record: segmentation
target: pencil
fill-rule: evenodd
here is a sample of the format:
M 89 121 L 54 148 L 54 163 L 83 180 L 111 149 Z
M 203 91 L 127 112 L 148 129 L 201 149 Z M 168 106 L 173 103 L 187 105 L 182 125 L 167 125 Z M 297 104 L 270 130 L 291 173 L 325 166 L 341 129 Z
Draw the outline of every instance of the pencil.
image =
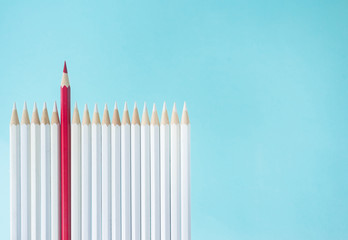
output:
M 10 125 L 10 239 L 20 239 L 21 237 L 20 218 L 21 220 L 20 207 L 21 202 L 20 199 L 20 165 L 20 129 L 18 116 L 16 106 L 14 102 L 11 118 Z
M 61 179 L 60 177 L 61 185 L 60 183 L 61 191 L 61 209 L 61 240 L 70 240 L 71 236 L 71 171 L 71 136 L 70 127 L 71 123 L 70 116 L 70 92 L 71 90 L 67 71 L 66 62 L 64 62 L 64 66 L 62 79 L 61 86 L 61 144 Z
M 86 240 L 91 240 L 91 180 L 91 124 L 87 104 L 85 106 L 82 122 L 81 141 L 81 194 L 82 198 L 81 207 L 81 239 Z
M 111 239 L 111 148 L 110 150 L 111 144 L 110 119 L 108 109 L 106 103 L 105 105 L 102 122 L 102 239 Z
M 159 121 L 155 103 L 154 103 L 152 114 L 150 128 L 150 146 L 151 168 L 151 240 L 158 240 L 161 238 L 160 233 L 161 229 L 160 212 L 160 158 L 159 129 Z
M 81 239 L 81 125 L 80 118 L 77 106 L 77 103 L 75 103 L 72 120 L 71 127 L 71 238 L 75 240 Z
M 170 239 L 170 148 L 169 122 L 168 114 L 167 112 L 166 105 L 164 102 L 162 113 L 160 127 L 160 172 L 161 178 L 160 182 L 161 188 L 161 239 Z
M 115 103 L 112 121 L 111 130 L 111 175 L 112 179 L 111 183 L 112 191 L 112 240 L 121 240 L 121 176 L 121 124 L 118 110 L 117 103 Z
M 53 111 L 51 119 L 51 240 L 60 240 L 60 223 L 61 225 L 60 218 L 60 125 L 57 107 L 56 102 L 54 104 Z
M 181 121 L 181 163 L 181 240 L 191 240 L 191 209 L 190 186 L 190 123 L 186 103 L 184 103 L 184 106 Z
M 150 128 L 149 124 L 150 124 L 147 107 L 145 102 L 144 104 L 142 117 L 141 128 L 141 186 L 141 240 L 150 240 L 150 182 Z
M 131 220 L 132 218 L 132 240 L 140 240 L 141 231 L 140 222 L 141 224 L 140 213 L 140 193 L 141 189 L 140 184 L 140 141 L 140 121 L 137 106 L 135 102 L 133 113 L 131 125 L 131 197 L 132 207 L 131 211 L 132 215 Z
M 129 115 L 127 107 L 127 103 L 125 103 L 121 126 L 121 207 L 122 205 L 121 212 L 122 219 L 121 220 L 122 227 L 121 231 L 122 235 L 122 240 L 131 240 L 131 208 L 130 203 L 131 199 L 130 184 L 131 178 L 130 173 L 131 175 L 130 166 L 130 122 Z
M 25 101 L 21 120 L 20 135 L 20 143 L 21 175 L 21 239 L 30 239 L 31 234 L 31 223 L 30 225 L 31 217 L 30 211 L 31 209 L 31 183 L 30 185 L 31 180 L 30 175 L 31 171 L 30 164 L 30 123 L 27 108 L 26 102 Z
M 174 104 L 171 119 L 170 133 L 171 137 L 171 169 L 171 239 L 175 240 L 176 239 L 180 239 L 180 200 L 181 202 L 180 195 L 180 163 L 180 125 L 177 111 L 175 102 Z
M 40 239 L 40 219 L 41 215 L 40 210 L 41 207 L 40 200 L 41 195 L 40 190 L 40 181 L 41 177 L 40 176 L 41 172 L 40 165 L 40 122 L 37 107 L 35 102 L 32 115 L 31 126 L 31 135 L 30 133 L 31 139 L 31 239 Z
M 102 156 L 101 151 L 101 127 L 99 115 L 97 105 L 95 105 L 92 121 L 91 143 L 92 155 L 91 161 L 92 163 L 92 185 L 91 183 L 92 189 L 92 240 L 101 240 L 101 213 L 102 209 L 101 202 L 101 160 Z
M 48 115 L 46 103 L 44 103 L 43 110 L 41 118 L 41 239 L 50 239 L 51 235 L 51 227 L 50 223 L 51 219 L 51 198 L 50 200 L 51 194 L 51 140 L 50 123 Z

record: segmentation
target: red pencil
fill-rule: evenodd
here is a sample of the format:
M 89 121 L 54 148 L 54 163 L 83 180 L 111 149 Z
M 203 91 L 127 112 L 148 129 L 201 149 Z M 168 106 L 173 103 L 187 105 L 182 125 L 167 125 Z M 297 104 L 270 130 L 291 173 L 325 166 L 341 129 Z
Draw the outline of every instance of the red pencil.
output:
M 61 202 L 60 200 L 61 208 L 61 240 L 70 240 L 71 236 L 71 148 L 71 136 L 70 127 L 71 123 L 70 116 L 70 86 L 66 66 L 66 62 L 64 62 L 64 66 L 62 79 L 61 86 L 61 147 L 61 174 L 60 178 L 61 194 Z

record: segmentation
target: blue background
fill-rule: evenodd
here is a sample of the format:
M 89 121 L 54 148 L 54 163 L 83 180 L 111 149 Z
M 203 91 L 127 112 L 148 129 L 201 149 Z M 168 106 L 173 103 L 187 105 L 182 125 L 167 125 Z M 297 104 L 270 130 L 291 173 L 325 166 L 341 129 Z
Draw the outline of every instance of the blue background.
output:
M 138 2 L 130 0 L 99 3 L 91 1 L 50 3 L 45 1 L 19 4 L 12 1 L 0 5 L 0 96 L 1 108 L 0 129 L 0 187 L 2 191 L 0 202 L 0 230 L 3 239 L 9 239 L 9 123 L 13 101 L 17 103 L 20 118 L 25 99 L 31 112 L 35 100 L 41 112 L 43 102 L 47 101 L 50 113 L 55 100 L 59 102 L 59 88 L 62 74 L 63 60 L 67 60 L 73 102 L 77 101 L 80 111 L 87 102 L 91 113 L 94 103 L 98 103 L 101 110 L 106 102 L 111 110 L 116 99 L 122 112 L 125 100 L 132 106 L 136 100 L 142 113 L 142 102 L 156 103 L 160 113 L 163 101 L 167 102 L 170 114 L 175 100 L 181 116 L 183 102 L 187 101 L 192 128 L 192 239 L 307 239 L 348 239 L 348 64 L 348 1 L 185 1 L 146 1 Z

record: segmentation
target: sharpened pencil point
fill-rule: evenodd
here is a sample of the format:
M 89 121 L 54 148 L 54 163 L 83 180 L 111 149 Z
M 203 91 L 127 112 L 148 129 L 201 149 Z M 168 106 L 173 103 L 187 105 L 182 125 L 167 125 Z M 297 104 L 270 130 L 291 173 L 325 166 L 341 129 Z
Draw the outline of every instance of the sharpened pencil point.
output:
M 115 100 L 114 110 L 118 110 L 117 102 Z
M 134 107 L 132 120 L 132 124 L 134 125 L 136 124 L 140 125 L 140 122 L 139 115 L 136 103 L 135 102 Z
M 64 63 L 63 73 L 67 73 L 67 69 L 66 62 L 65 60 Z
M 85 103 L 84 111 L 88 111 L 87 103 L 86 105 Z
M 187 111 L 186 101 L 185 103 L 184 101 L 184 104 L 183 111 Z
M 41 124 L 49 124 L 49 122 L 50 124 L 47 110 L 47 106 L 45 101 L 44 103 L 43 110 L 41 118 Z
M 173 111 L 177 112 L 176 103 L 174 101 L 173 110 Z
M 79 124 L 80 124 L 80 119 L 79 112 L 77 107 L 77 103 L 75 103 L 75 105 L 72 119 L 72 123 Z
M 37 108 L 36 102 L 34 102 L 33 112 L 32 115 L 32 119 L 31 123 L 34 124 L 40 124 L 40 121 Z
M 124 109 L 124 111 L 128 111 L 127 104 L 127 102 L 125 102 Z
M 105 105 L 104 111 L 103 115 L 102 124 L 109 125 L 110 125 L 110 119 L 108 110 L 107 105 L 106 103 Z
M 184 102 L 183 112 L 182 113 L 181 124 L 190 124 L 188 113 L 187 109 L 186 102 Z
M 77 109 L 77 102 L 75 102 L 74 109 Z
M 57 106 L 56 101 L 54 103 L 53 112 L 59 112 L 57 110 Z
M 16 110 L 16 103 L 14 102 L 13 106 L 13 110 Z
M 94 112 L 98 112 L 98 108 L 96 103 L 95 105 L 94 110 Z
M 43 109 L 47 109 L 47 105 L 46 102 L 44 102 Z
M 90 123 L 90 118 L 87 104 L 85 104 L 84 112 L 83 116 L 82 123 L 83 124 L 89 125 L 91 122 Z
M 118 102 L 115 102 L 113 116 L 112 121 L 112 125 L 116 126 L 116 125 L 120 126 L 121 124 L 121 123 L 118 110 L 117 103 Z
M 107 110 L 108 110 L 107 104 L 105 104 L 104 111 Z
M 30 124 L 29 115 L 28 116 L 27 105 L 25 101 L 24 104 L 23 111 L 22 115 L 21 124 Z
M 153 107 L 151 119 L 151 125 L 159 125 L 159 120 L 156 108 L 156 104 L 153 104 Z
M 168 112 L 167 111 L 166 104 L 164 101 L 162 112 L 161 120 L 161 124 L 164 125 L 169 124 Z
M 11 118 L 10 125 L 18 125 L 19 123 L 18 115 L 16 107 L 16 102 L 15 104 L 14 102 L 13 107 Z
M 144 125 L 149 125 L 150 123 L 148 113 L 146 102 L 144 104 L 142 118 L 141 124 Z
M 27 106 L 26 101 L 24 102 L 23 111 L 26 110 L 27 110 Z
M 92 123 L 96 124 L 100 124 L 100 118 L 99 116 L 97 104 L 95 104 L 94 112 L 93 114 Z
M 122 124 L 130 124 L 130 121 L 129 114 L 127 106 L 127 102 L 125 102 L 123 114 L 122 119 Z
M 177 124 L 181 123 L 179 121 L 179 119 L 176 107 L 176 103 L 174 103 L 172 113 L 171 120 L 171 124 Z
M 156 104 L 154 102 L 152 112 L 158 111 L 156 109 Z
M 34 103 L 33 112 L 36 111 L 37 111 L 37 106 L 35 101 Z

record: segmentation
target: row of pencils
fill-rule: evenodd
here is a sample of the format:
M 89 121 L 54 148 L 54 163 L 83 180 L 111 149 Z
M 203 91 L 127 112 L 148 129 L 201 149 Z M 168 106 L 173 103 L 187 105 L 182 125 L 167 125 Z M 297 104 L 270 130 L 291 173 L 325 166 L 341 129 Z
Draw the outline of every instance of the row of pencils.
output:
M 76 103 L 70 118 L 70 86 L 65 63 L 61 88 L 61 117 L 59 118 L 56 102 L 54 106 L 50 123 L 46 104 L 44 104 L 41 120 L 35 103 L 31 120 L 25 103 L 20 123 L 15 103 L 13 108 L 10 126 L 10 211 L 11 239 L 16 239 L 89 240 L 93 239 L 138 240 L 191 240 L 190 162 L 190 123 L 185 103 L 180 123 L 175 103 L 170 122 L 165 103 L 164 103 L 160 122 L 155 104 L 152 110 L 151 121 L 145 103 L 141 120 L 135 103 L 131 121 L 126 103 L 125 103 L 121 122 L 116 102 L 111 120 L 106 104 L 101 122 L 96 104 L 91 122 L 88 109 L 86 104 L 81 121 Z

